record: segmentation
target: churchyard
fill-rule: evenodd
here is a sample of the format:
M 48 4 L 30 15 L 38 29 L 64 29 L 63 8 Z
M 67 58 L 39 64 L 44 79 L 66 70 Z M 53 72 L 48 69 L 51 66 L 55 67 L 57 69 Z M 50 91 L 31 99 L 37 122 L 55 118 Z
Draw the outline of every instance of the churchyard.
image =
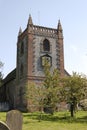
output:
M 6 122 L 5 123 L 7 124 L 2 124 L 2 122 L 0 124 L 0 130 L 9 130 L 9 129 L 12 130 L 87 130 L 87 111 L 80 111 L 76 112 L 75 117 L 70 117 L 70 112 L 65 111 L 63 112 L 58 112 L 54 113 L 54 115 L 47 114 L 43 113 L 41 114 L 40 112 L 28 113 L 21 113 L 17 111 L 12 111 L 8 112 L 0 112 L 0 121 Z M 2 129 L 2 125 L 5 125 L 3 129 Z

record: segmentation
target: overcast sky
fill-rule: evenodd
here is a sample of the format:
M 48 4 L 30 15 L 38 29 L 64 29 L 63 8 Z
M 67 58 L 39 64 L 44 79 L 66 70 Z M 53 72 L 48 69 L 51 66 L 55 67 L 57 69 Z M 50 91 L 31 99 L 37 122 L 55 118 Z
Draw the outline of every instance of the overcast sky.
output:
M 62 25 L 64 38 L 64 54 L 65 68 L 71 75 L 72 71 L 73 71 L 86 74 L 87 76 L 87 0 L 0 0 L 0 60 L 4 63 L 3 72 L 5 77 L 9 72 L 11 72 L 16 66 L 16 47 L 18 32 L 21 25 L 22 31 L 26 28 L 29 15 L 30 14 L 31 14 L 33 21 L 34 24 L 37 25 L 55 28 L 57 28 L 58 20 L 60 19 Z

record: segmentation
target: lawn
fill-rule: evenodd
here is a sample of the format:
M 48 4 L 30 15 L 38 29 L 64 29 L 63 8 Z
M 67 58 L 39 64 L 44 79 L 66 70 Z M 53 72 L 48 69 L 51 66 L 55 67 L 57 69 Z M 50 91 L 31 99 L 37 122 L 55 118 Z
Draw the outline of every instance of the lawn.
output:
M 23 130 L 87 130 L 87 112 L 85 111 L 78 111 L 75 115 L 75 117 L 73 118 L 70 117 L 70 113 L 68 112 L 58 112 L 53 114 L 55 115 L 44 114 L 44 112 L 41 116 L 40 113 L 23 113 Z M 2 112 L 1 114 L 0 112 L 0 120 L 5 121 L 6 117 L 6 113 Z M 41 121 L 40 119 L 41 117 Z

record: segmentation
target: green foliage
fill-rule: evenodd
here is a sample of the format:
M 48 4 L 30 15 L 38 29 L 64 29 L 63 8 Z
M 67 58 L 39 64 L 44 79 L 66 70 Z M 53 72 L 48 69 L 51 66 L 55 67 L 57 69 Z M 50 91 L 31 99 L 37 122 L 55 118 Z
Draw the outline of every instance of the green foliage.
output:
M 71 116 L 73 116 L 73 113 L 77 107 L 77 103 L 78 103 L 83 99 L 85 98 L 87 93 L 86 94 L 87 90 L 87 80 L 85 76 L 84 75 L 80 75 L 75 73 L 73 73 L 73 75 L 69 77 L 67 77 L 64 79 L 63 80 L 63 86 L 61 90 L 61 92 L 64 98 L 62 99 L 65 100 L 68 104 L 69 102 L 70 106 Z
M 33 105 L 34 107 L 36 107 L 34 106 L 39 107 L 40 111 L 44 110 L 43 109 L 43 108 L 47 108 L 51 109 L 51 111 L 52 115 L 56 107 L 58 102 L 59 102 L 59 95 L 60 83 L 59 74 L 57 69 L 54 69 L 51 73 L 50 70 L 50 66 L 46 60 L 45 63 L 44 70 L 45 78 L 42 84 L 38 84 L 40 85 L 30 82 L 26 85 L 26 91 L 25 89 L 26 93 L 25 93 L 29 106 L 29 107 Z
M 59 96 L 60 92 L 59 94 L 60 86 L 60 80 L 59 76 L 58 69 L 54 69 L 51 73 L 50 68 L 50 67 L 47 61 L 45 61 L 44 72 L 45 75 L 44 86 L 46 88 L 47 92 L 45 100 L 44 104 L 45 102 L 45 104 L 49 109 L 50 107 L 52 111 L 51 112 L 53 113 L 56 107 L 58 102 L 59 102 L 59 98 L 60 94 Z
M 32 106 L 35 108 L 36 107 L 40 109 L 41 112 L 44 106 L 44 100 L 46 95 L 46 91 L 45 87 L 41 85 L 37 85 L 31 82 L 27 84 L 26 87 L 26 95 L 25 93 L 28 103 L 29 107 L 33 107 Z
M 27 91 L 26 98 L 27 96 L 29 106 L 32 105 L 35 107 L 35 106 L 39 107 L 42 112 L 43 107 L 44 108 L 46 109 L 43 109 L 53 114 L 55 110 L 57 107 L 58 103 L 60 103 L 62 101 L 67 103 L 70 104 L 70 108 L 71 116 L 74 116 L 74 113 L 77 107 L 77 104 L 82 100 L 86 98 L 87 98 L 87 80 L 86 76 L 75 73 L 73 73 L 73 75 L 68 77 L 68 76 L 63 78 L 61 81 L 60 76 L 58 70 L 59 69 L 50 70 L 52 69 L 49 64 L 48 61 L 45 61 L 44 68 L 44 75 L 45 75 L 43 84 L 41 85 L 37 85 L 33 83 L 28 83 L 26 89 L 27 87 L 26 93 Z

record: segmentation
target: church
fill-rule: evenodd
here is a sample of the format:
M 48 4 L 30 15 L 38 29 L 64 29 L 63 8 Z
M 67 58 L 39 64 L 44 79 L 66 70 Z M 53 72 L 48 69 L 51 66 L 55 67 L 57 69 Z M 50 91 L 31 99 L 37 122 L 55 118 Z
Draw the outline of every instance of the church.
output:
M 43 81 L 44 73 L 43 74 L 44 59 L 47 59 L 49 62 L 51 71 L 55 68 L 57 68 L 59 70 L 61 78 L 67 75 L 69 75 L 65 69 L 64 68 L 64 56 L 63 35 L 63 31 L 60 20 L 58 22 L 57 28 L 44 27 L 42 26 L 34 25 L 33 22 L 31 15 L 29 15 L 29 17 L 26 29 L 23 32 L 21 28 L 19 30 L 17 41 L 17 54 L 16 67 L 13 71 L 9 73 L 3 81 L 3 84 L 1 88 L 0 89 L 0 102 L 8 102 L 10 110 L 15 108 L 20 109 L 24 107 L 25 107 L 25 103 L 23 99 L 23 95 L 24 89 L 26 82 L 33 82 L 39 84 Z

